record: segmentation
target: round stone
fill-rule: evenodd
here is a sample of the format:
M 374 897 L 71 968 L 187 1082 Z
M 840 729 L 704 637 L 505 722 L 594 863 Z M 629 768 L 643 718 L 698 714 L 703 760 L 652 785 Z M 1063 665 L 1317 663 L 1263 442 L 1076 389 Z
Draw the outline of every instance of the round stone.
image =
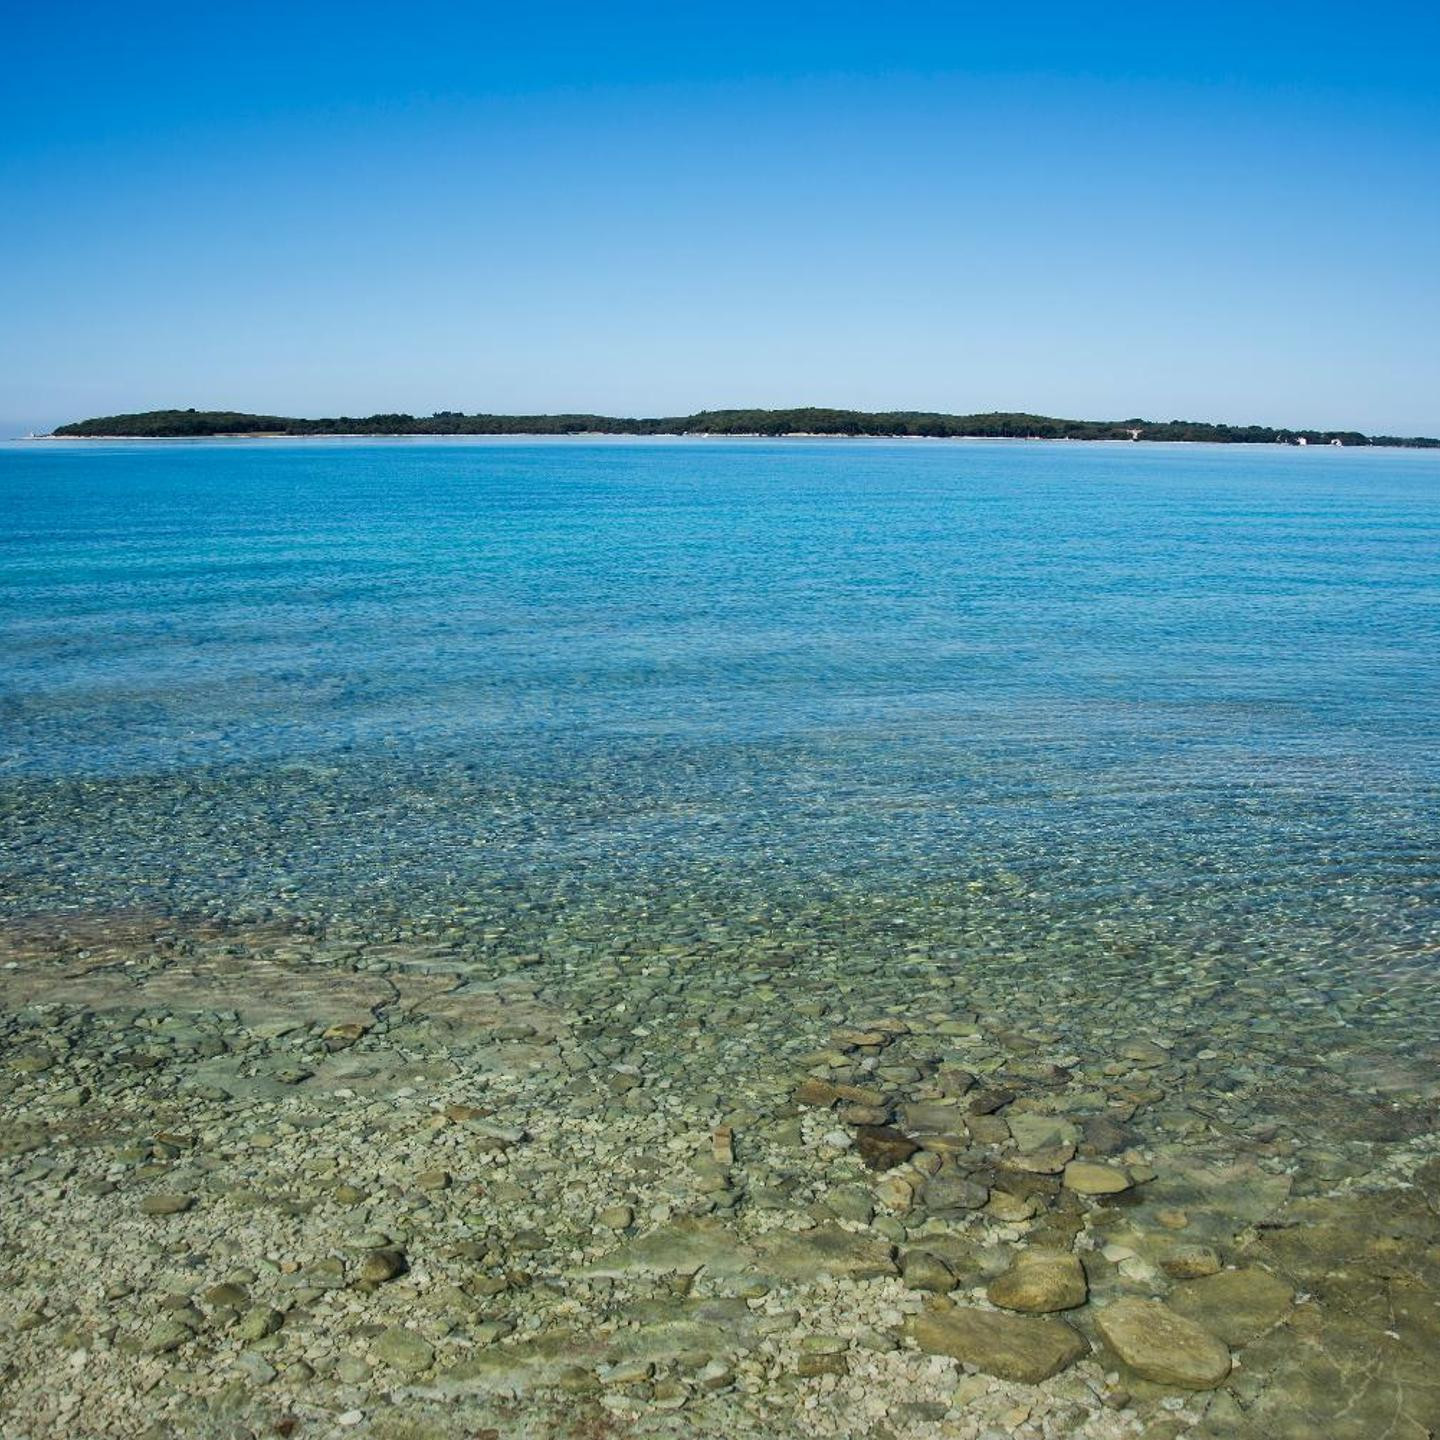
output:
M 1034 1315 L 1072 1309 L 1084 1304 L 1088 1295 L 1088 1285 L 1083 1268 L 1076 1255 L 1058 1251 L 1036 1250 L 1020 1252 L 1009 1270 L 994 1279 L 987 1288 L 987 1297 L 993 1305 Z
M 1090 1161 L 1075 1160 L 1065 1165 L 1062 1184 L 1068 1189 L 1079 1194 L 1098 1196 L 1121 1193 L 1131 1188 L 1132 1182 L 1126 1171 L 1117 1167 Z

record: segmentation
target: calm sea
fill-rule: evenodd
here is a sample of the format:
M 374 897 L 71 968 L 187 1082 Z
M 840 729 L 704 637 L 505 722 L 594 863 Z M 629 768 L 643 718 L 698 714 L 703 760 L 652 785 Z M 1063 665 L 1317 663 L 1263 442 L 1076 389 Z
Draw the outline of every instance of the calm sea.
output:
M 926 945 L 1081 968 L 1098 986 L 1209 955 L 1233 970 L 1299 974 L 1320 998 L 1410 986 L 1418 1025 L 1431 1022 L 1440 909 L 1440 453 L 1155 445 L 578 440 L 569 442 L 37 443 L 0 447 L 0 832 L 6 913 L 125 910 L 458 926 L 539 946 L 562 925 L 674 939 L 745 923 L 753 932 L 890 927 L 901 950 Z

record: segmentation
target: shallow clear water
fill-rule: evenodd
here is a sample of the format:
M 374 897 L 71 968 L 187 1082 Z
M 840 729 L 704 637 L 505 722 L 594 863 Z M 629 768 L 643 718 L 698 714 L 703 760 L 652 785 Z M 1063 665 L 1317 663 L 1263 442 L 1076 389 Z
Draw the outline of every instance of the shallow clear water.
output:
M 542 946 L 567 929 L 680 932 L 747 925 L 838 942 L 887 927 L 906 944 L 969 948 L 1124 977 L 1211 953 L 1359 995 L 1403 983 L 1422 1030 L 1433 1012 L 1440 875 L 1440 457 L 1423 453 L 1169 446 L 786 442 L 333 442 L 27 445 L 0 448 L 1 813 L 8 912 L 124 910 L 452 922 Z

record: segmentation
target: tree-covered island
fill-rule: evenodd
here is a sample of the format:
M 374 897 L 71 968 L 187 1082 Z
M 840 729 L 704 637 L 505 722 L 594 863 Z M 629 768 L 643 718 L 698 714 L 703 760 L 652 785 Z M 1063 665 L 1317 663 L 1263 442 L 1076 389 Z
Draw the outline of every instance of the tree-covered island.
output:
M 910 411 L 872 412 L 822 408 L 709 410 L 683 417 L 629 418 L 585 414 L 505 415 L 441 411 L 422 417 L 401 413 L 309 419 L 226 411 L 166 410 L 94 418 L 57 427 L 54 436 L 72 438 L 191 438 L 212 436 L 439 435 L 681 435 L 977 438 L 1371 445 L 1437 448 L 1440 438 L 1371 436 L 1355 431 L 1300 430 L 1254 425 L 1241 426 L 1177 420 L 1080 421 L 1029 414 L 994 412 L 964 415 Z

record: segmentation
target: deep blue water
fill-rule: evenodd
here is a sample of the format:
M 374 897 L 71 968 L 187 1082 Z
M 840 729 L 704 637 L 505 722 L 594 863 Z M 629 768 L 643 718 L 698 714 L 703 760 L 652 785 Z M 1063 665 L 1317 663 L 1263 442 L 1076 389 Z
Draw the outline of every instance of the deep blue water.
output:
M 1252 955 L 1281 944 L 1318 962 L 1428 973 L 1440 915 L 1440 455 L 1420 452 L 1144 445 L 827 442 L 395 442 L 21 444 L 0 448 L 0 796 L 8 908 L 399 908 L 426 914 L 499 904 L 504 894 L 722 892 L 745 904 L 890 893 L 913 923 L 929 896 L 988 895 L 993 909 L 973 922 L 1018 945 L 1068 927 L 1137 926 L 1168 953 L 1229 943 Z

